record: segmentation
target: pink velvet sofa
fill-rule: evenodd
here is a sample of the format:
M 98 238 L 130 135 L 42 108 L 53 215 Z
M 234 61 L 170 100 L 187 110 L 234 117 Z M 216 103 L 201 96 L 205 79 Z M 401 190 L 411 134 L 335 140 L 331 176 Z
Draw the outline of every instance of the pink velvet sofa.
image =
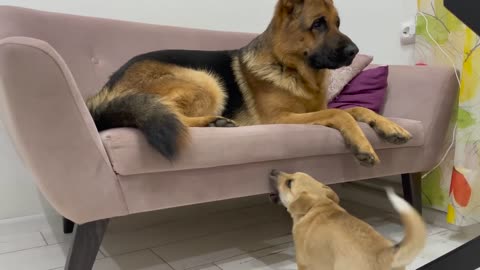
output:
M 367 125 L 361 125 L 381 157 L 381 164 L 373 168 L 361 167 L 347 148 L 338 132 L 325 127 L 296 125 L 277 125 L 242 127 L 230 129 L 200 128 L 192 129 L 192 143 L 176 162 L 170 163 L 148 145 L 142 134 L 134 129 L 116 129 L 98 133 L 83 100 L 100 89 L 111 73 L 132 56 L 152 50 L 175 48 L 211 50 L 237 48 L 248 43 L 255 35 L 187 29 L 50 13 L 6 6 L 0 8 L 0 116 L 25 163 L 31 169 L 38 187 L 49 202 L 61 215 L 78 224 L 74 243 L 66 269 L 90 269 L 109 218 L 142 212 L 265 193 L 269 193 L 268 174 L 273 168 L 289 171 L 304 171 L 328 183 L 354 181 L 376 177 L 403 174 L 405 193 L 408 199 L 419 207 L 419 185 L 412 173 L 427 171 L 436 165 L 444 154 L 449 125 L 458 91 L 458 87 L 453 71 L 447 68 L 391 66 L 388 95 L 383 114 L 399 123 L 413 134 L 413 138 L 407 145 L 397 146 L 382 142 Z

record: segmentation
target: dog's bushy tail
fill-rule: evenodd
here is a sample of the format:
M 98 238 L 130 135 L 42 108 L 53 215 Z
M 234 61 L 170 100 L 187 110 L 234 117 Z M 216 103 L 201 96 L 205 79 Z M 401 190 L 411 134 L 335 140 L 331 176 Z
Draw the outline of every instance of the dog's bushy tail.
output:
M 407 202 L 396 194 L 392 188 L 387 188 L 386 190 L 388 197 L 396 211 L 398 212 L 400 216 L 405 229 L 405 235 L 403 240 L 398 245 L 394 247 L 394 252 L 392 268 L 399 268 L 407 266 L 414 261 L 414 260 L 423 249 L 425 245 L 427 233 L 425 224 L 419 213 Z
M 188 130 L 184 124 L 179 120 L 177 116 L 169 107 L 162 103 L 159 97 L 155 95 L 136 91 L 130 91 L 118 94 L 106 88 L 99 93 L 87 101 L 87 105 L 96 125 L 98 132 L 112 128 L 127 127 L 137 128 L 143 132 L 148 142 L 162 154 L 166 159 L 173 160 L 177 155 L 179 150 L 188 140 Z

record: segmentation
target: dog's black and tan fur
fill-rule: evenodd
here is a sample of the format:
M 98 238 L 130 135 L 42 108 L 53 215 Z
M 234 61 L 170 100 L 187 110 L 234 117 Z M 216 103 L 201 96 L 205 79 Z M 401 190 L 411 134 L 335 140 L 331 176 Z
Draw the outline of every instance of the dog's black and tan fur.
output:
M 371 166 L 379 161 L 375 152 L 355 121 L 366 122 L 385 140 L 397 144 L 407 142 L 411 137 L 408 132 L 389 120 L 367 109 L 357 108 L 345 110 L 327 109 L 326 84 L 329 69 L 334 69 L 351 64 L 358 51 L 356 45 L 346 36 L 339 31 L 340 21 L 332 0 L 279 0 L 272 20 L 266 31 L 245 47 L 235 51 L 197 51 L 175 50 L 152 52 L 135 57 L 113 74 L 103 89 L 95 96 L 89 99 L 87 103 L 99 130 L 117 127 L 136 127 L 143 131 L 150 143 L 169 159 L 173 159 L 188 139 L 187 127 L 228 127 L 238 125 L 271 124 L 306 124 L 323 125 L 339 130 L 359 161 L 364 165 Z

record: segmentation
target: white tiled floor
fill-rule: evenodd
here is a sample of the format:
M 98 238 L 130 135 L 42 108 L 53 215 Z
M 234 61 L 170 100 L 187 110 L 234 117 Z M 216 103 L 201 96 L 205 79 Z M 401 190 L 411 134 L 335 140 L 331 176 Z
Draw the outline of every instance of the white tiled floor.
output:
M 104 241 L 102 248 L 95 265 L 95 270 L 275 270 L 296 270 L 294 249 L 290 233 L 291 221 L 285 210 L 281 207 L 266 203 L 264 199 L 258 199 L 255 203 L 238 207 L 230 202 L 190 207 L 125 218 L 113 221 Z M 11 228 L 8 233 L 0 231 L 0 270 L 61 270 L 64 264 L 71 236 L 64 236 L 59 225 L 54 228 L 38 231 L 13 233 Z M 428 244 L 426 249 L 409 269 L 414 269 L 444 254 L 476 236 L 474 232 L 461 234 L 430 225 Z M 351 203 L 344 204 L 350 212 L 364 219 L 386 236 L 398 241 L 403 237 L 402 227 L 395 215 Z

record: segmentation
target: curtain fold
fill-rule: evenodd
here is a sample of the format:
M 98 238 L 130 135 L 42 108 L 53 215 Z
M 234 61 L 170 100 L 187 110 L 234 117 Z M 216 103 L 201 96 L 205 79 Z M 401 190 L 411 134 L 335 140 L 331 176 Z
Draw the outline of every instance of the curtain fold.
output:
M 418 0 L 417 32 L 415 56 L 418 65 L 446 65 L 459 70 L 460 90 L 457 113 L 452 120 L 452 135 L 455 139 L 454 145 L 445 145 L 450 149 L 444 161 L 436 169 L 427 173 L 423 181 L 423 199 L 424 205 L 446 212 L 447 222 L 458 226 L 468 226 L 473 224 L 480 223 L 480 48 L 480 38 L 444 7 L 443 0 Z

